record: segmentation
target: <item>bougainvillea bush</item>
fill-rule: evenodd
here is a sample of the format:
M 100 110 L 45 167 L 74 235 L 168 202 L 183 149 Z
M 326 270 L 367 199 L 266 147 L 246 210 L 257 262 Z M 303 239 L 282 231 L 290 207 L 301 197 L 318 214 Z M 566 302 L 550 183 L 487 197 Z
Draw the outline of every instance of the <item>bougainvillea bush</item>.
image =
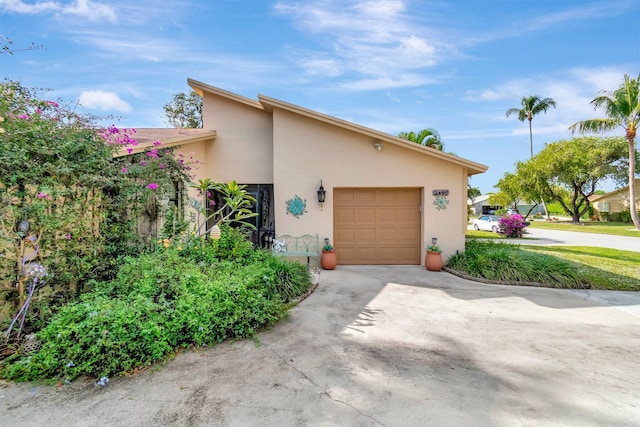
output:
M 524 230 L 526 226 L 524 220 L 522 216 L 518 214 L 514 214 L 501 217 L 499 223 L 498 228 L 498 232 L 505 235 L 506 237 L 517 238 L 521 238 L 523 234 Z
M 12 312 L 25 295 L 15 291 L 21 280 L 25 280 L 23 261 L 28 257 L 44 266 L 48 274 L 46 289 L 37 293 L 38 300 L 77 295 L 88 280 L 113 277 L 123 256 L 138 253 L 144 249 L 135 232 L 136 216 L 170 189 L 175 179 L 189 179 L 189 166 L 177 159 L 159 143 L 139 154 L 114 159 L 114 153 L 120 151 L 128 154 L 136 144 L 133 130 L 98 127 L 96 117 L 80 114 L 61 102 L 40 98 L 40 92 L 23 87 L 19 82 L 5 81 L 0 83 L 0 301 L 4 310 Z M 40 306 L 44 311 L 50 304 L 33 301 L 31 312 L 36 317 Z M 28 231 L 21 231 L 16 225 L 21 221 L 30 225 Z M 0 312 L 0 319 L 7 316 L 7 312 Z

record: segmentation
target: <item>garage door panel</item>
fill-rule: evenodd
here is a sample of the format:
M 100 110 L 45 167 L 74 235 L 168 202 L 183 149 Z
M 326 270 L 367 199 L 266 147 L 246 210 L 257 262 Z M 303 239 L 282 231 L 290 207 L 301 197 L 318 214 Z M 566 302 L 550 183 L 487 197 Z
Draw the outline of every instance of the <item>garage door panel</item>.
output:
M 383 205 L 390 205 L 394 206 L 398 205 L 398 195 L 401 190 L 395 191 L 396 192 L 391 191 L 387 191 L 380 189 L 377 192 L 377 200 L 378 204 Z
M 379 225 L 389 224 L 392 225 L 397 223 L 399 219 L 398 216 L 398 209 L 394 207 L 384 208 L 381 207 L 376 210 L 376 223 Z
M 396 238 L 397 240 L 406 244 L 413 245 L 420 242 L 420 232 L 412 228 L 398 228 L 396 231 Z
M 397 200 L 396 205 L 401 206 L 411 206 L 416 204 L 420 204 L 420 195 L 419 191 L 417 192 L 412 189 L 400 191 L 396 194 Z
M 415 222 L 420 220 L 421 213 L 417 209 L 413 208 L 397 208 L 397 220 L 401 223 L 405 222 L 413 225 Z
M 341 228 L 335 230 L 335 234 L 334 241 L 340 241 L 343 245 L 348 244 L 353 244 L 356 238 L 355 235 L 356 231 L 355 228 Z
M 367 247 L 357 247 L 355 253 L 355 257 L 357 261 L 353 263 L 362 264 L 376 264 L 377 255 L 375 248 Z
M 353 247 L 349 247 L 341 246 L 340 251 L 340 256 L 341 264 L 348 265 L 357 264 L 357 261 L 355 253 L 355 248 Z
M 355 206 L 371 206 L 376 204 L 376 189 L 354 189 L 350 191 L 354 193 L 353 197 Z
M 381 228 L 383 227 L 377 229 L 377 236 L 376 240 L 381 244 L 387 244 L 397 245 L 398 239 L 399 241 L 398 230 L 395 228 Z
M 336 222 L 343 224 L 355 224 L 355 216 L 354 218 L 355 213 L 353 208 L 334 208 L 334 214 Z
M 354 191 L 334 191 L 333 200 L 334 198 L 334 206 L 347 206 L 351 207 L 355 205 L 354 195 L 355 197 Z
M 369 208 L 366 207 L 358 209 L 354 209 L 354 217 L 356 218 L 356 222 L 361 225 L 371 224 L 372 225 L 376 224 L 376 212 L 375 208 Z
M 376 243 L 376 228 L 372 227 L 368 228 L 357 228 L 355 235 L 355 244 L 360 245 L 370 245 Z
M 421 215 L 420 211 L 421 193 L 418 188 L 404 189 L 375 188 L 377 189 L 334 189 L 334 240 L 339 264 L 404 264 L 415 265 L 420 264 L 421 238 Z

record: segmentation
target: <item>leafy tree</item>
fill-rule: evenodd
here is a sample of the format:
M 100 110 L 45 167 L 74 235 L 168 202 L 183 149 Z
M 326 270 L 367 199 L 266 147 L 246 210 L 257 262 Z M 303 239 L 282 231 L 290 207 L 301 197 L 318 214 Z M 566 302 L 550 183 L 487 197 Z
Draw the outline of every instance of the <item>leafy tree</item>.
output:
M 523 190 L 521 181 L 518 175 L 511 173 L 505 173 L 504 177 L 499 180 L 495 187 L 499 189 L 498 193 L 493 194 L 489 197 L 488 202 L 493 205 L 497 205 L 505 207 L 509 207 L 517 209 L 517 206 L 521 199 L 521 194 Z
M 435 129 L 431 128 L 425 128 L 418 132 L 401 132 L 398 137 L 414 142 L 421 145 L 431 147 L 442 151 L 444 147 L 444 143 L 443 143 L 439 134 Z
M 174 95 L 172 101 L 164 105 L 164 109 L 167 120 L 171 125 L 177 128 L 202 128 L 202 99 L 196 92 L 192 91 L 188 95 L 184 93 L 179 93 Z
M 588 212 L 590 205 L 589 197 L 595 193 L 597 185 L 600 181 L 612 175 L 618 167 L 618 163 L 624 159 L 626 152 L 625 141 L 621 138 L 608 138 L 583 137 L 559 141 L 549 144 L 534 157 L 525 162 L 517 162 L 516 175 L 522 184 L 522 188 L 529 188 L 531 192 L 539 194 L 545 198 L 557 201 L 571 218 L 574 223 L 578 223 L 583 215 Z
M 635 79 L 630 78 L 629 75 L 625 75 L 623 84 L 616 90 L 612 92 L 603 91 L 590 102 L 596 110 L 603 109 L 607 117 L 587 120 L 574 123 L 569 128 L 572 132 L 591 133 L 603 133 L 621 127 L 625 130 L 628 152 L 628 163 L 629 199 L 630 212 L 633 223 L 640 231 L 640 224 L 636 204 L 636 190 L 635 186 L 636 158 L 635 139 L 640 120 L 640 75 Z
M 532 124 L 533 117 L 542 112 L 546 113 L 550 107 L 556 107 L 556 102 L 551 98 L 542 98 L 536 94 L 534 96 L 522 97 L 521 102 L 522 108 L 512 108 L 506 111 L 505 116 L 509 117 L 513 114 L 518 114 L 518 119 L 522 122 L 528 119 L 529 125 L 531 158 L 533 155 Z

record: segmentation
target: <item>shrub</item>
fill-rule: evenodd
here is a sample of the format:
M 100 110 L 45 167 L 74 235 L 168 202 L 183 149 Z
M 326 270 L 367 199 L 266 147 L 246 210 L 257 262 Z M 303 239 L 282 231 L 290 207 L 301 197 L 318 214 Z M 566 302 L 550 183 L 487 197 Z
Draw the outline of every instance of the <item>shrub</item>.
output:
M 464 272 L 472 276 L 493 280 L 520 282 L 533 282 L 546 284 L 551 286 L 575 288 L 581 287 L 582 279 L 572 263 L 552 256 L 524 251 L 519 246 L 507 243 L 471 240 L 466 242 L 466 247 L 464 252 L 455 255 L 450 258 L 448 264 L 450 268 Z
M 498 228 L 498 232 L 507 236 L 505 237 L 521 238 L 525 227 L 524 220 L 522 216 L 518 214 L 514 214 L 502 217 L 501 216 Z
M 305 265 L 277 258 L 266 252 L 246 247 L 242 231 L 227 229 L 220 241 L 193 239 L 182 242 L 163 241 L 155 252 L 124 259 L 114 279 L 107 282 L 93 282 L 91 291 L 83 295 L 75 302 L 62 307 L 36 336 L 43 342 L 42 348 L 34 355 L 15 354 L 6 359 L 0 371 L 0 377 L 19 381 L 42 379 L 70 380 L 83 374 L 98 378 L 129 371 L 165 358 L 178 348 L 193 345 L 211 345 L 229 338 L 251 336 L 261 328 L 278 320 L 285 314 L 290 300 L 306 291 L 311 284 Z

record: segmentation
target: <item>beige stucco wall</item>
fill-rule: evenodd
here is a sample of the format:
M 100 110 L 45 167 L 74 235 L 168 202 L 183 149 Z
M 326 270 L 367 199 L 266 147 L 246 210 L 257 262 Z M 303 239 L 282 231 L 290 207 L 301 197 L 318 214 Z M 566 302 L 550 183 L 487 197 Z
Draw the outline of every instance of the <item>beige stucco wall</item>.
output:
M 628 210 L 630 206 L 629 199 L 629 190 L 628 187 L 608 194 L 594 201 L 593 205 L 595 210 L 599 212 L 605 212 L 604 204 L 609 202 L 609 208 L 608 212 L 613 213 Z M 639 211 L 640 209 L 640 194 L 638 194 L 640 187 L 640 179 L 636 179 L 635 183 L 636 189 L 636 206 Z
M 271 114 L 258 108 L 205 92 L 203 102 L 203 122 L 206 129 L 216 130 L 218 138 L 207 147 L 204 160 L 207 176 L 218 182 L 226 182 L 234 180 L 240 183 L 259 183 L 264 184 L 273 182 L 273 158 L 272 125 Z
M 467 176 L 464 168 L 387 142 L 383 143 L 382 151 L 375 150 L 373 139 L 355 132 L 326 124 L 285 110 L 273 109 L 273 133 L 274 137 L 273 164 L 275 219 L 278 234 L 319 234 L 320 238 L 329 237 L 333 242 L 333 189 L 339 187 L 410 187 L 422 189 L 422 241 L 430 244 L 432 236 L 437 238 L 446 258 L 457 251 L 464 249 L 464 232 L 466 228 L 466 202 Z M 307 200 L 307 212 L 298 219 L 286 213 L 286 201 L 297 195 Z M 449 189 L 448 209 L 438 211 L 434 205 L 433 189 Z M 321 178 L 328 194 L 322 210 L 317 201 L 317 192 Z M 423 244 L 421 256 L 424 260 L 425 249 Z

